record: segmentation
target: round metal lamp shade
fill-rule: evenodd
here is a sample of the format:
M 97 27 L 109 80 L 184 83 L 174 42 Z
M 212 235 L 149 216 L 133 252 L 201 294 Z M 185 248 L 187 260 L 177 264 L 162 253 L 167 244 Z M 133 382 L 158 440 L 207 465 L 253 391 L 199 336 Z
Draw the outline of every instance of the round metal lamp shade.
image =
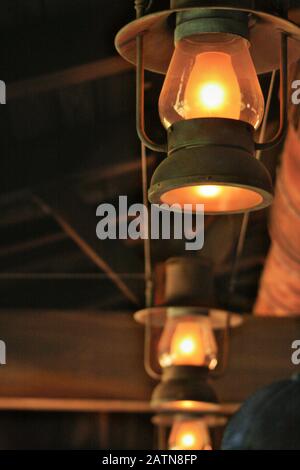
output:
M 208 150 L 200 159 L 198 154 L 187 155 L 183 161 L 181 157 L 169 157 L 159 166 L 153 176 L 149 193 L 149 199 L 151 203 L 157 204 L 180 205 L 183 209 L 183 205 L 192 205 L 194 213 L 196 209 L 196 204 L 204 204 L 205 214 L 231 214 L 262 209 L 270 205 L 273 199 L 271 185 L 268 173 L 261 163 L 251 157 L 242 157 L 243 161 L 237 153 L 231 155 L 231 159 L 225 162 L 224 168 L 219 168 L 218 161 L 211 159 Z M 212 191 L 219 191 L 221 196 L 212 200 L 201 193 L 201 188 L 213 187 Z M 186 164 L 184 173 L 177 169 Z M 229 167 L 236 166 L 231 173 Z
M 175 22 L 174 13 L 182 11 L 191 12 L 208 8 L 198 8 L 195 1 L 195 7 L 184 7 L 184 1 L 182 7 L 147 15 L 126 25 L 118 34 L 115 41 L 116 47 L 120 55 L 130 62 L 136 64 L 136 37 L 143 33 L 144 43 L 144 58 L 145 68 L 154 72 L 165 74 L 167 70 L 174 51 L 174 34 Z M 280 50 L 280 36 L 282 32 L 286 32 L 291 39 L 300 40 L 300 30 L 299 26 L 278 16 L 272 15 L 268 13 L 243 8 L 209 7 L 210 9 L 228 11 L 242 11 L 251 14 L 250 25 L 250 32 L 251 52 L 256 69 L 258 74 L 266 73 L 279 68 L 280 56 L 278 51 Z M 289 56 L 291 63 L 297 61 L 300 57 L 300 49 L 291 44 L 289 50 Z M 205 7 L 205 2 L 201 1 L 200 7 Z
M 175 123 L 170 129 L 168 137 L 169 156 L 157 168 L 152 178 L 149 193 L 149 199 L 151 203 L 158 204 L 178 205 L 183 208 L 184 204 L 191 204 L 195 213 L 197 204 L 204 204 L 205 212 L 209 214 L 236 213 L 258 210 L 270 205 L 273 199 L 272 181 L 268 172 L 264 165 L 254 157 L 254 151 L 253 128 L 244 122 L 226 119 L 194 119 Z

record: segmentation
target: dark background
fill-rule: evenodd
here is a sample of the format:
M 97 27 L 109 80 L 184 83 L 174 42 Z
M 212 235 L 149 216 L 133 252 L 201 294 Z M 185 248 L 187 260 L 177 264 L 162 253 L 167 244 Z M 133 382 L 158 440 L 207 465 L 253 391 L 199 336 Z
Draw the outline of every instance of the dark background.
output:
M 101 315 L 108 311 L 113 318 L 114 311 L 129 315 L 144 305 L 143 246 L 140 241 L 116 241 L 113 245 L 103 244 L 96 239 L 96 207 L 102 202 L 116 203 L 119 195 L 126 194 L 133 203 L 141 201 L 140 145 L 135 133 L 135 77 L 133 68 L 117 57 L 114 48 L 114 36 L 121 27 L 134 17 L 133 0 L 0 0 L 0 79 L 7 83 L 8 103 L 0 108 L 0 304 L 2 311 L 34 309 L 41 317 L 46 309 L 61 309 L 72 314 L 71 309 L 96 311 Z M 112 448 L 154 448 L 154 431 L 148 414 L 92 414 L 1 411 L 0 416 L 0 448 Z M 269 245 L 267 226 L 268 211 L 261 211 L 251 216 L 244 250 L 240 262 L 235 297 L 228 296 L 228 287 L 241 221 L 241 216 L 206 217 L 206 249 L 196 255 L 210 258 L 215 274 L 215 305 L 250 313 L 257 291 L 259 279 Z M 157 103 L 163 77 L 146 74 L 146 107 L 147 127 L 156 140 L 161 140 L 164 134 L 158 118 Z M 153 265 L 184 253 L 183 242 L 153 242 Z M 262 157 L 274 178 L 280 153 L 278 149 Z M 270 117 L 270 134 L 277 127 L 278 109 L 277 91 L 275 92 Z M 149 176 L 163 156 L 148 153 Z M 263 76 L 260 81 L 266 95 L 270 77 Z M 86 254 L 86 245 L 92 246 L 92 255 Z M 111 273 L 116 274 L 117 282 L 111 280 Z M 25 392 L 20 386 L 19 396 Z

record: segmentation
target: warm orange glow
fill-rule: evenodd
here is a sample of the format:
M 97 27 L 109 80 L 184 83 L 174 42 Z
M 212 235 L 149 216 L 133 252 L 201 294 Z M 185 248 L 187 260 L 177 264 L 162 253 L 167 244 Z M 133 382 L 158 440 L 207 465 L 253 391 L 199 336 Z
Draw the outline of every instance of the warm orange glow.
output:
M 261 204 L 263 199 L 261 195 L 253 190 L 231 186 L 216 185 L 206 186 L 208 185 L 198 186 L 194 186 L 184 187 L 168 191 L 161 196 L 161 201 L 169 205 L 178 204 L 183 207 L 186 204 L 192 205 L 195 211 L 196 204 L 204 204 L 204 210 L 211 213 L 243 211 L 251 209 Z
M 211 369 L 215 368 L 217 364 L 217 346 L 211 326 L 210 321 L 207 317 L 193 315 L 195 316 L 168 318 L 158 345 L 159 361 L 161 367 L 165 367 L 182 365 L 191 366 L 207 367 Z
M 221 186 L 213 185 L 202 185 L 204 186 L 199 186 L 197 187 L 197 191 L 199 195 L 207 198 L 213 198 L 217 196 L 221 195 L 222 191 L 222 187 Z
M 220 109 L 224 104 L 226 97 L 226 92 L 222 84 L 218 83 L 208 83 L 200 87 L 199 94 L 199 101 L 203 107 L 211 110 L 214 109 Z
M 163 412 L 163 411 L 170 412 L 170 411 L 175 412 L 193 412 L 197 413 L 200 408 L 201 412 L 206 411 L 209 413 L 214 412 L 218 412 L 219 405 L 210 403 L 195 401 L 187 400 L 178 400 L 172 401 L 163 402 L 156 406 L 156 408 Z
M 185 448 L 193 448 L 194 445 L 195 447 L 196 438 L 194 434 L 190 433 L 185 433 L 187 434 L 183 434 L 180 439 L 180 445 L 184 447 Z
M 170 450 L 211 450 L 211 444 L 208 430 L 206 425 L 204 421 L 199 419 L 200 420 L 179 420 L 174 423 L 171 433 L 169 441 L 169 446 Z
M 192 322 L 184 322 L 178 324 L 172 339 L 171 346 L 171 355 L 173 359 L 173 365 L 191 365 L 200 366 L 205 364 L 205 352 L 203 348 L 202 330 L 196 323 L 196 325 Z
M 160 116 L 164 126 L 168 128 L 177 121 L 198 118 L 225 118 L 245 121 L 257 129 L 262 121 L 264 110 L 264 99 L 253 62 L 249 50 L 249 44 L 246 39 L 235 35 L 218 33 L 194 35 L 180 40 L 176 42 L 175 49 L 160 96 L 159 105 Z
M 206 117 L 219 117 L 233 119 L 239 119 L 240 113 L 241 93 L 239 84 L 236 75 L 232 66 L 230 55 L 220 52 L 207 52 L 196 56 L 196 59 L 186 87 L 185 97 L 186 109 L 186 119 Z
M 195 406 L 195 403 L 192 401 L 184 400 L 179 402 L 180 404 L 180 408 L 188 410 L 192 410 Z

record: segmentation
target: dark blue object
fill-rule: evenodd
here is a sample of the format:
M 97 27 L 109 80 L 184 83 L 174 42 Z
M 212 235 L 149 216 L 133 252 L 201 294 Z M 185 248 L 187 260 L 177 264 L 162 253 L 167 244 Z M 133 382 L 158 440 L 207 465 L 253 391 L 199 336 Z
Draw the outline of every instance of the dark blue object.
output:
M 287 380 L 274 383 L 260 390 L 245 402 L 239 411 L 233 417 L 226 428 L 222 444 L 222 450 L 300 450 L 300 373 Z

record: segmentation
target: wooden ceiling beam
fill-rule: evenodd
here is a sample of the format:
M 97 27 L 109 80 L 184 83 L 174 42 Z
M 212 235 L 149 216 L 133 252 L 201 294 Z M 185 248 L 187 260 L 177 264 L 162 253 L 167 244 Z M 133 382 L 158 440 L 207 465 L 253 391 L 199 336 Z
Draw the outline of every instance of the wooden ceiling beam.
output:
M 148 378 L 144 370 L 143 361 L 144 332 L 142 327 L 135 323 L 129 312 L 52 310 L 10 310 L 0 310 L 0 325 L 1 337 L 7 344 L 7 366 L 1 367 L 0 395 L 3 399 L 2 407 L 8 397 L 16 399 L 68 399 L 148 402 L 156 383 Z M 230 359 L 228 369 L 223 377 L 214 381 L 213 385 L 221 401 L 225 403 L 240 403 L 259 388 L 299 372 L 299 366 L 292 364 L 292 342 L 300 336 L 300 318 L 256 318 L 252 316 L 245 316 L 245 321 L 242 326 L 231 331 L 230 338 Z M 64 404 L 57 402 L 55 406 L 71 406 L 67 400 Z M 29 406 L 29 402 L 20 402 L 19 406 Z M 43 400 L 40 406 L 47 406 Z
M 85 82 L 89 82 L 107 77 L 113 76 L 133 70 L 133 66 L 124 60 L 119 56 L 114 56 L 77 66 L 68 68 L 64 70 L 39 76 L 34 78 L 16 81 L 7 85 L 7 101 L 11 100 L 39 94 L 61 89 L 80 84 Z
M 119 413 L 154 414 L 149 401 L 131 400 L 107 400 L 75 399 L 53 398 L 35 398 L 13 397 L 0 397 L 0 410 L 21 411 L 36 411 L 59 412 L 72 412 L 105 413 Z M 229 403 L 223 406 L 224 413 L 229 416 L 235 413 L 240 408 L 240 404 L 234 403 Z

